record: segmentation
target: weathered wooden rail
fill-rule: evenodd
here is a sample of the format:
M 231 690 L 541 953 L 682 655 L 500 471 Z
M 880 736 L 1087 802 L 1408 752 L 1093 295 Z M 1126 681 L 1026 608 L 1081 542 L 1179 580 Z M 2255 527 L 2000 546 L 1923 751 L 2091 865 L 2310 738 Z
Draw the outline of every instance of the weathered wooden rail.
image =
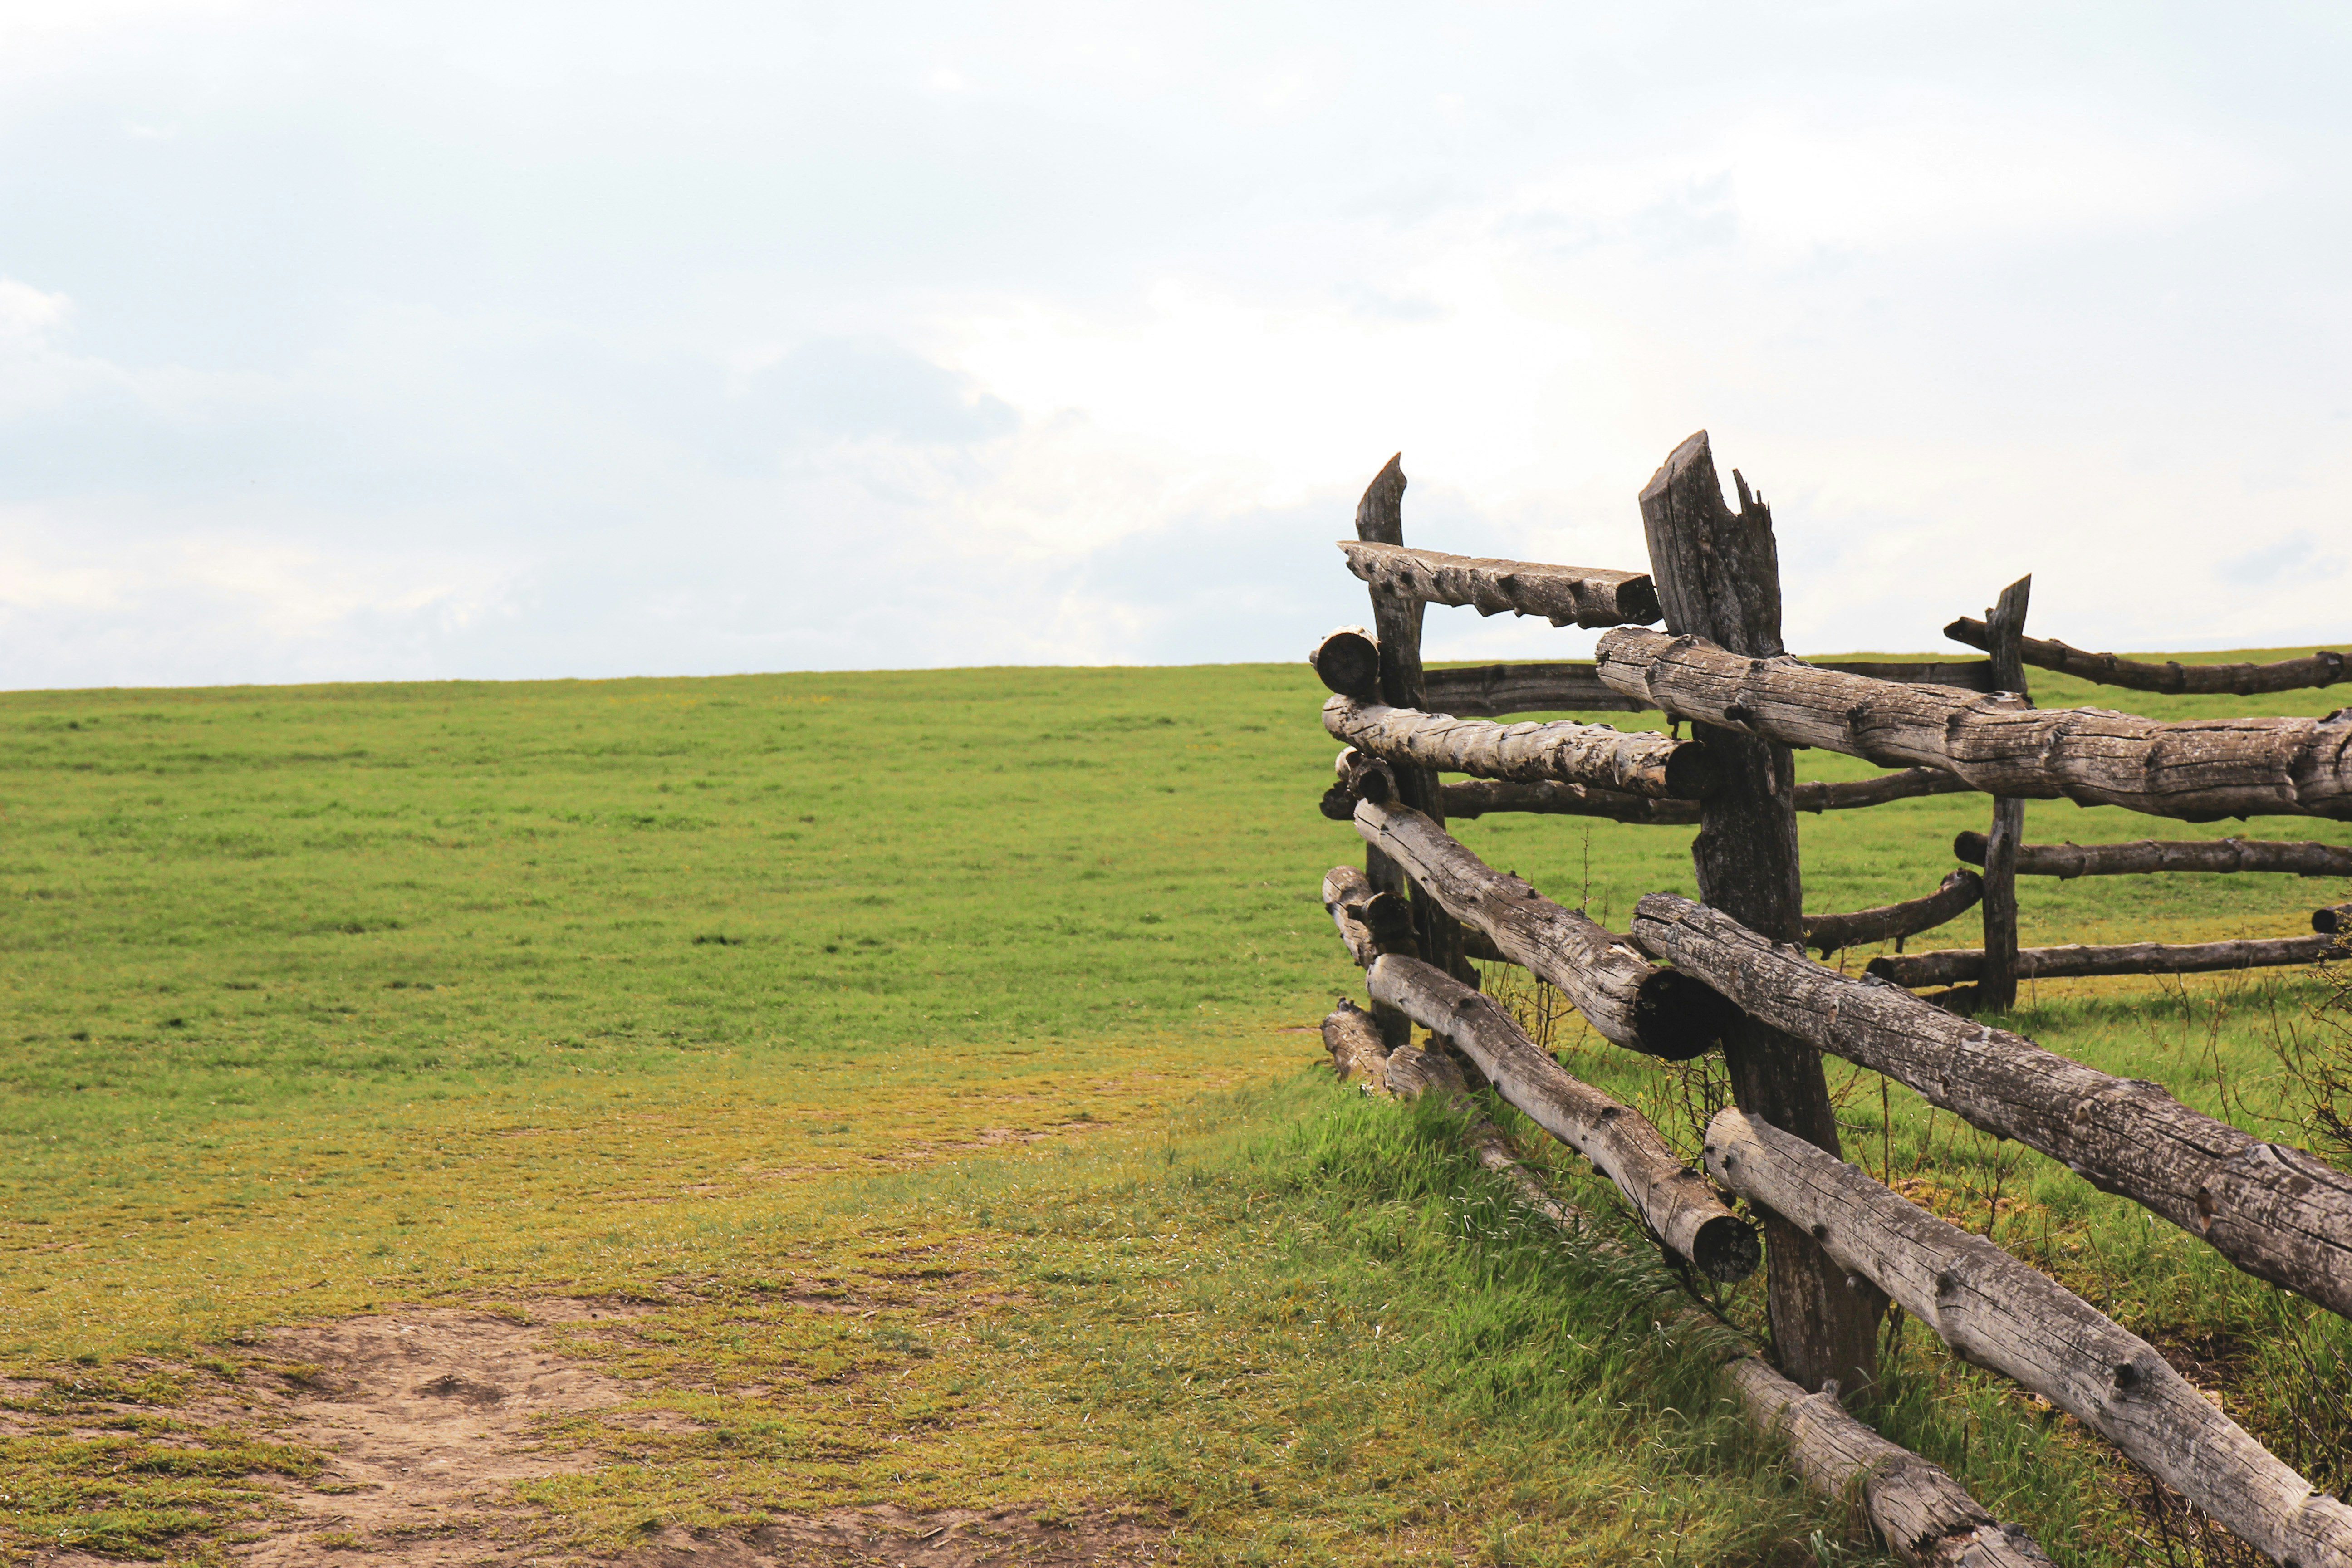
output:
M 1674 1326 L 1737 1346 L 1721 1366 L 1720 1383 L 1762 1436 L 1784 1443 L 1800 1475 L 1822 1497 L 1838 1502 L 1860 1501 L 1864 1516 L 1898 1558 L 1916 1568 L 2046 1568 L 2049 1560 L 2021 1526 L 2001 1524 L 1944 1469 L 1887 1440 L 1843 1409 L 1833 1391 L 1810 1394 L 1774 1370 L 1756 1349 L 1693 1305 L 1668 1305 L 1662 1316 Z M 1504 1180 L 1515 1201 L 1598 1256 L 1621 1257 L 1623 1251 L 1588 1215 L 1555 1196 L 1513 1153 L 1507 1137 L 1461 1094 L 1461 1083 L 1440 1057 L 1408 1047 L 1390 1054 L 1364 1012 L 1343 1000 L 1321 1026 L 1338 1077 L 1371 1093 L 1410 1098 L 1435 1089 L 1472 1113 L 1463 1136 L 1483 1167 Z
M 1888 766 L 1922 765 L 1946 769 L 1991 795 L 2120 805 L 2150 815 L 2196 820 L 2261 815 L 2305 815 L 2352 819 L 2352 709 L 2326 719 L 2272 717 L 2167 722 L 2099 710 L 2037 710 L 2013 698 L 1886 682 L 1812 668 L 1790 658 L 1748 658 L 1699 638 L 1621 626 L 1602 635 L 1598 666 L 1604 683 L 1709 725 L 1790 745 L 1822 747 Z
M 2024 980 L 2142 974 L 2210 973 L 2267 967 L 2306 966 L 2336 957 L 2350 956 L 2332 935 L 2319 935 L 2189 943 L 2070 944 L 2017 949 L 2013 953 L 2014 973 Z M 1896 985 L 1912 988 L 1976 983 L 1984 975 L 1985 954 L 1982 949 L 1950 949 L 1880 956 L 1871 959 L 1866 973 Z
M 2307 657 L 2268 664 L 2153 664 L 2123 658 L 2111 653 L 2085 653 L 2060 641 L 2025 638 L 2020 647 L 2025 663 L 2106 685 L 2161 693 L 2247 696 L 2329 686 L 2346 678 L 2352 655 L 2324 649 Z M 1987 622 L 1964 616 L 1946 626 L 1946 637 L 1980 649 L 1991 646 Z
M 1377 629 L 1341 628 L 1316 648 L 1327 731 L 1346 743 L 1323 811 L 1352 823 L 1366 846 L 1366 872 L 1335 868 L 1323 895 L 1373 1009 L 1336 1012 L 1324 1029 L 1339 1068 L 1402 1092 L 1482 1081 L 1600 1167 L 1667 1250 L 1723 1279 L 1752 1266 L 1756 1236 L 1700 1189 L 1646 1121 L 1568 1074 L 1478 990 L 1463 954 L 1517 964 L 1558 989 L 1605 1040 L 1667 1060 L 1723 1049 L 1736 1104 L 1708 1130 L 1707 1168 L 1757 1206 L 1779 1374 L 1757 1363 L 1728 1379 L 1759 1425 L 1789 1434 L 1815 1484 L 1862 1487 L 1877 1529 L 1907 1562 L 2042 1562 L 1952 1488 L 1907 1494 L 1896 1480 L 1920 1464 L 1838 1411 L 1833 1392 L 1875 1379 L 1874 1320 L 1885 1292 L 1953 1345 L 2074 1413 L 2227 1527 L 2283 1563 L 2352 1568 L 2352 1510 L 2320 1495 L 2179 1377 L 2156 1352 L 2040 1274 L 1883 1188 L 1842 1160 L 1820 1058 L 1832 1054 L 1903 1083 L 1980 1130 L 2032 1147 L 2197 1237 L 2244 1271 L 2352 1317 L 2352 1174 L 2186 1107 L 2158 1084 L 2115 1078 L 1906 990 L 1941 984 L 2003 1007 L 2020 979 L 2312 963 L 2351 952 L 2352 904 L 2319 909 L 2309 936 L 2206 943 L 2020 948 L 2015 877 L 2209 872 L 2352 876 L 2352 847 L 2237 839 L 2094 846 L 2025 844 L 2023 801 L 2064 798 L 2191 821 L 2262 815 L 2352 819 L 2352 714 L 2167 722 L 2095 709 L 2035 709 L 2024 686 L 2029 664 L 2165 690 L 2281 690 L 2340 678 L 2342 655 L 2258 667 L 2137 666 L 2023 637 L 2030 578 L 1953 633 L 1992 655 L 1983 662 L 1799 661 L 1783 649 L 1771 512 L 1736 473 L 1738 510 L 1726 505 L 1703 433 L 1679 447 L 1640 497 L 1651 574 L 1448 556 L 1402 548 L 1395 463 L 1368 490 L 1349 564 L 1371 586 Z M 1482 862 L 1444 823 L 1501 811 L 1697 827 L 1693 850 L 1703 901 L 1649 894 L 1622 936 Z M 1956 868 L 1929 894 L 1851 913 L 1803 914 L 1794 815 L 1974 789 L 1994 796 L 1992 831 L 1958 837 Z M 1432 602 L 1605 627 L 1595 661 L 1420 670 L 1418 608 Z M 1854 976 L 1805 956 L 1919 935 L 1982 905 L 1985 947 L 1879 955 Z M 1497 724 L 1493 715 L 1645 710 L 1691 722 L 1690 741 L 1567 720 Z M 1895 770 L 1872 780 L 1796 785 L 1791 748 L 1831 749 Z M 1479 1158 L 1495 1170 L 1518 1169 L 1489 1128 Z M 1409 604 L 1409 661 L 1386 645 Z
M 2089 875 L 2137 875 L 2179 872 L 2227 873 L 2259 872 L 2315 877 L 2352 877 L 2352 847 L 2312 842 L 2229 839 L 2169 841 L 2144 840 L 2105 845 L 2020 845 L 2015 865 L 2017 874 L 2068 879 Z M 1988 847 L 1986 835 L 1964 831 L 1954 839 L 1954 858 L 1969 864 L 1985 865 Z
M 1705 1156 L 1708 1171 L 1734 1191 L 1805 1226 L 1841 1264 L 1864 1278 L 1930 1328 L 1962 1358 L 2002 1373 L 2086 1424 L 2200 1509 L 2278 1562 L 2310 1568 L 2352 1566 L 2352 1508 L 2317 1490 L 2182 1378 L 2162 1354 L 2038 1271 L 1981 1237 L 1952 1226 L 1845 1163 L 1769 1125 L 1729 1108 L 1708 1129 Z

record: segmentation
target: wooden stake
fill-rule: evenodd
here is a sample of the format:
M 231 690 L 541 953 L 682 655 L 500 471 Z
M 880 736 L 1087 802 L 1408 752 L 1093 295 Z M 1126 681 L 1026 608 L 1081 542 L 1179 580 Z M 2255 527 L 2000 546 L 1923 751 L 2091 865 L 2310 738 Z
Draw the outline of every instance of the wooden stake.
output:
M 1653 575 L 1670 634 L 1706 638 L 1735 653 L 1768 659 L 1783 655 L 1777 549 L 1769 509 L 1735 472 L 1742 508 L 1734 514 L 1724 501 L 1705 430 L 1680 445 L 1639 496 Z M 1707 902 L 1776 941 L 1799 943 L 1803 938 L 1792 753 L 1778 741 L 1695 723 L 1717 761 L 1717 787 L 1707 796 L 1693 851 L 1700 890 Z M 1802 1230 L 1767 1214 L 1768 1307 L 1775 1351 L 1787 1375 L 1811 1391 L 1834 1380 L 1851 1394 L 1876 1382 L 1874 1322 L 1883 1303 L 1871 1293 L 1848 1290 L 1844 1274 Z M 1819 1053 L 1796 1038 L 1747 1016 L 1726 1038 L 1726 1058 L 1737 1104 L 1835 1154 L 1841 1147 Z
M 1423 602 L 1375 583 L 1370 589 L 1379 655 L 1381 699 L 1390 707 L 1420 710 L 1425 703 L 1421 651 Z M 1365 542 L 1402 546 L 1402 498 L 1407 484 L 1399 454 L 1392 456 L 1363 493 L 1355 520 L 1358 538 Z M 1463 952 L 1459 927 L 1434 900 L 1415 895 L 1412 902 L 1422 953 L 1428 962 L 1473 984 L 1476 973 Z M 1401 801 L 1442 821 L 1443 806 L 1434 769 L 1403 764 L 1395 769 Z M 1367 874 L 1380 889 L 1401 893 L 1407 891 L 1402 873 L 1376 850 L 1368 850 Z
M 2018 919 L 2015 888 L 2017 858 L 2023 834 L 2024 801 L 2017 797 L 1997 796 L 1983 865 L 1983 962 L 1976 998 L 1979 1008 L 2006 1012 L 2015 1005 L 2017 977 Z M 2005 588 L 1986 618 L 1995 690 L 2011 692 L 2030 704 L 2021 648 L 2032 580 L 2030 574 Z

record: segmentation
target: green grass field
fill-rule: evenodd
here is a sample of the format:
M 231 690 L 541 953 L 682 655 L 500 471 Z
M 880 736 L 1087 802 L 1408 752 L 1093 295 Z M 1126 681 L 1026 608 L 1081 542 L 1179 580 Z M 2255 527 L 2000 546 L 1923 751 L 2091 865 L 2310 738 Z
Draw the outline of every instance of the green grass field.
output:
M 656 1525 L 730 1529 L 780 1512 L 870 1502 L 1084 1505 L 1151 1521 L 1193 1562 L 1875 1563 L 1851 1528 L 1712 1404 L 1702 1352 L 1651 1326 L 1664 1273 L 1576 1254 L 1517 1215 L 1454 1152 L 1441 1111 L 1370 1104 L 1329 1084 L 1312 1025 L 1356 981 L 1317 901 L 1321 871 L 1361 848 L 1314 809 L 1333 753 L 1303 667 L 1185 669 L 1004 669 L 624 681 L 31 693 L 0 695 L 0 885 L 8 899 L 0 1274 L 0 1550 L 18 1561 L 58 1543 L 125 1557 L 207 1562 L 273 1521 L 318 1457 L 219 1401 L 268 1369 L 257 1337 L 270 1327 L 404 1303 L 606 1295 L 645 1306 L 631 1334 L 574 1337 L 575 1352 L 636 1377 L 666 1426 L 582 1415 L 549 1430 L 604 1462 L 514 1493 L 551 1556 L 616 1552 Z M 2156 1341 L 2323 1486 L 2349 1483 L 2345 1330 L 2044 1162 L 1839 1070 L 1851 1158 L 2051 1270 Z M 2147 1560 L 2147 1486 L 2065 1420 L 1946 1356 L 1914 1326 L 1894 1329 L 1879 1418 L 2074 1564 Z M 2275 1049 L 2327 991 L 2288 971 L 2252 977 L 2040 985 L 2014 1021 L 2047 1045 L 2302 1142 Z M 2025 882 L 2025 942 L 2291 934 L 2352 885 L 2262 877 Z M 1643 891 L 1692 889 L 1687 831 L 1504 816 L 1461 826 L 1479 854 L 1617 923 Z M 1948 795 L 1803 820 L 1810 909 L 1849 909 L 1927 890 L 1986 802 Z M 1703 1087 L 1601 1046 L 1569 1022 L 1554 1043 L 1571 1069 L 1644 1105 L 1678 1137 Z M 2184 825 L 2036 803 L 2032 839 L 2259 835 L 2352 842 L 2352 824 Z M 2252 705 L 2106 692 L 2045 677 L 2036 697 L 2185 718 Z M 870 1316 L 803 1311 L 810 1289 L 870 1300 Z M 1807 776 L 1864 776 L 1866 765 L 1806 752 Z M 1609 1197 L 1564 1165 L 1558 1183 L 1597 1211 Z M 2322 691 L 2269 700 L 2271 711 L 2327 712 Z M 1723 1298 L 1734 1322 L 1758 1323 L 1753 1286 Z M 1916 945 L 1973 943 L 1973 916 Z

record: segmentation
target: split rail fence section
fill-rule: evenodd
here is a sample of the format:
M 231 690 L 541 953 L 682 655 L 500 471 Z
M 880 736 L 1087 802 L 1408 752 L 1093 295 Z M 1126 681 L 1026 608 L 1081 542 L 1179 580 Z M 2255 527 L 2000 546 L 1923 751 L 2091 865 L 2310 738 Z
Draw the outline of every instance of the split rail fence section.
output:
M 2352 708 L 2322 719 L 2258 718 L 2168 723 L 2096 709 L 2034 709 L 2025 690 L 2028 664 L 2145 690 L 2252 693 L 2331 684 L 2347 669 L 2338 652 L 2264 666 L 2143 665 L 2023 637 L 2030 578 L 1947 632 L 1991 658 L 1944 663 L 1805 663 L 1785 652 L 1771 512 L 1738 475 L 1730 508 L 1702 431 L 1677 448 L 1640 496 L 1649 574 L 1456 556 L 1403 545 L 1399 461 L 1372 480 L 1343 552 L 1371 594 L 1372 624 L 1329 633 L 1309 658 L 1327 688 L 1325 728 L 1345 744 L 1323 810 L 1361 835 L 1366 863 L 1328 872 L 1322 898 L 1367 984 L 1369 1013 L 1345 1004 L 1324 1025 L 1339 1070 L 1399 1092 L 1459 1084 L 1461 1061 L 1538 1126 L 1594 1163 L 1669 1254 L 1718 1281 L 1766 1269 L 1768 1317 L 1790 1396 L 1760 1397 L 1753 1368 L 1727 1371 L 1747 1408 L 1791 1445 L 1801 1471 L 1862 1491 L 1888 1545 L 1910 1563 L 2045 1562 L 2017 1530 L 1998 1528 L 1940 1471 L 1827 1411 L 1876 1376 L 1874 1324 L 1895 1300 L 1969 1360 L 1998 1370 L 2082 1420 L 2209 1515 L 2282 1564 L 2352 1568 L 2352 1507 L 2317 1491 L 2184 1381 L 2158 1351 L 1990 1242 L 1945 1224 L 1843 1161 L 1822 1068 L 1824 1052 L 1888 1076 L 1984 1131 L 2027 1144 L 2200 1238 L 2243 1270 L 2352 1317 L 2352 1175 L 2189 1109 L 2155 1083 L 2115 1078 L 1963 1015 L 2009 1005 L 2018 978 L 2305 963 L 2340 954 L 2352 904 L 2318 910 L 2310 939 L 2019 949 L 2015 878 L 2197 870 L 2352 876 L 2352 852 L 2329 844 L 2241 841 L 2050 847 L 2021 842 L 2023 801 L 2063 797 L 2195 822 L 2265 814 L 2352 819 Z M 1445 830 L 1447 819 L 1519 810 L 1700 827 L 1692 848 L 1703 902 L 1653 892 L 1620 934 L 1486 864 Z M 1751 1205 L 1752 1227 L 1633 1109 L 1572 1077 L 1479 990 L 1471 958 L 1516 963 L 1559 989 L 1607 1041 L 1670 1061 L 1721 1049 L 1736 1101 L 1705 1130 L 1706 1173 Z M 1993 796 L 1990 827 L 1955 845 L 1962 867 L 1925 896 L 1847 914 L 1803 915 L 1794 815 L 1968 790 Z M 1429 603 L 1605 629 L 1596 660 L 1424 670 L 1420 630 Z M 1982 948 L 1881 957 L 1853 976 L 1806 956 L 1928 931 L 1983 902 Z M 1891 770 L 1858 784 L 1796 784 L 1792 748 L 1834 749 Z M 1496 714 L 1659 710 L 1690 725 L 1690 739 L 1567 720 L 1494 723 Z M 1944 1501 L 1913 1506 L 1899 1473 Z

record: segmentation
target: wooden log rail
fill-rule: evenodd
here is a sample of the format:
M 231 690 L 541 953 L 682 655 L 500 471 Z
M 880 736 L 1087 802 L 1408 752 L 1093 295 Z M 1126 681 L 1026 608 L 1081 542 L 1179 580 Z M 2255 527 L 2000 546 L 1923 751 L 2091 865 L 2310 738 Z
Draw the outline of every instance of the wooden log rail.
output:
M 1423 815 L 1401 805 L 1366 801 L 1358 805 L 1354 823 L 1366 842 L 1401 866 L 1416 887 L 1436 900 L 1449 915 L 1488 938 L 1499 955 L 1556 985 L 1600 1035 L 1621 1047 L 1670 1060 L 1690 1059 L 1718 1045 L 1738 1016 L 1714 991 L 1687 975 L 1652 964 L 1640 952 L 1586 915 L 1542 898 L 1524 879 L 1494 870 Z
M 1471 818 L 1495 812 L 1519 812 L 1603 817 L 1642 825 L 1696 826 L 1702 818 L 1697 803 L 1658 799 L 1590 786 L 1547 781 L 1524 783 L 1476 780 L 1447 783 L 1440 786 L 1445 816 Z M 1866 780 L 1800 783 L 1794 786 L 1795 809 L 1815 813 L 1874 805 L 1916 796 L 1970 792 L 1973 786 L 1944 770 L 1922 767 L 1901 770 Z
M 1661 613 L 1655 590 L 1647 574 L 1465 556 L 1361 540 L 1339 542 L 1352 573 L 1376 590 L 1427 603 L 1474 607 L 1486 616 L 1502 613 L 1545 617 L 1557 626 L 1600 627 L 1656 622 Z
M 2111 653 L 2087 653 L 2057 640 L 2023 638 L 2021 647 L 2024 662 L 2102 684 L 2162 693 L 2246 696 L 2329 686 L 2344 679 L 2352 667 L 2352 654 L 2322 649 L 2307 657 L 2260 665 L 2246 663 L 2203 665 L 2168 661 L 2158 664 L 2126 659 Z M 1944 636 L 1979 649 L 1990 646 L 1986 622 L 1964 616 L 1948 625 Z
M 2021 874 L 2071 878 L 2087 875 L 2149 874 L 2173 872 L 2264 872 L 2315 877 L 2352 877 L 2352 847 L 2319 843 L 2229 838 L 2216 841 L 2138 841 L 2106 845 L 2049 844 L 2019 846 L 2016 870 Z M 1963 831 L 1954 841 L 1954 857 L 1968 864 L 1983 866 L 1987 851 L 1986 835 Z
M 2326 907 L 2315 911 L 2312 917 L 2312 924 L 2315 931 L 2331 934 L 2352 934 L 2352 903 Z
M 2047 1568 L 2049 1560 L 2021 1527 L 2002 1525 L 1944 1469 L 1885 1439 L 1843 1409 L 1832 1391 L 1811 1394 L 1770 1367 L 1751 1343 L 1739 1337 L 1719 1376 L 1760 1435 L 1784 1444 L 1799 1474 L 1822 1497 L 1840 1503 L 1858 1500 L 1871 1525 L 1898 1558 L 1914 1568 Z M 1557 1198 L 1513 1153 L 1507 1139 L 1491 1121 L 1475 1113 L 1463 1136 L 1483 1167 L 1505 1182 L 1517 1203 L 1597 1255 L 1622 1258 L 1622 1250 L 1583 1211 Z M 1321 1026 L 1338 1077 L 1371 1092 L 1410 1097 L 1433 1085 L 1410 1059 L 1424 1054 L 1410 1049 L 1384 1055 L 1367 1015 L 1344 1000 Z M 1669 1322 L 1721 1337 L 1730 1331 L 1686 1302 L 1667 1307 L 1663 1316 Z
M 1334 693 L 1322 709 L 1326 731 L 1353 748 L 1392 763 L 1512 781 L 1558 780 L 1661 798 L 1696 798 L 1713 784 L 1713 770 L 1704 744 L 1650 732 L 1629 734 L 1606 726 L 1562 721 L 1505 725 L 1371 703 Z
M 1427 708 L 1459 717 L 1492 717 L 1510 713 L 1652 710 L 1655 704 L 1612 689 L 1601 681 L 1594 663 L 1588 661 L 1549 661 L 1434 668 L 1424 672 Z M 1811 667 L 1908 684 L 1927 684 L 1984 691 L 1993 690 L 1990 661 L 1937 662 L 1858 660 L 1811 660 Z M 1357 694 L 1353 688 L 1334 683 L 1334 676 L 1324 676 L 1329 689 Z
M 1841 949 L 1915 935 L 1947 923 L 1978 903 L 1983 896 L 1983 880 L 1973 871 L 1957 869 L 1948 874 L 1934 892 L 1914 900 L 1854 912 L 1805 917 L 1804 925 L 1805 944 L 1820 949 L 1824 957 Z
M 2015 698 L 1879 681 L 1811 668 L 1790 658 L 1748 658 L 1726 652 L 1701 639 L 1621 626 L 1599 640 L 1599 672 L 1612 689 L 1657 701 L 1668 711 L 1796 746 L 1819 746 L 1882 763 L 1943 767 L 1992 795 L 2116 805 L 2152 815 L 2198 820 L 2270 814 L 2352 817 L 2352 708 L 2325 719 L 2266 717 L 2168 723 L 2095 709 L 2034 710 Z
M 1760 1262 L 1761 1249 L 1753 1227 L 1727 1210 L 1703 1178 L 1678 1157 L 1654 1126 L 1630 1108 L 1570 1075 L 1530 1040 L 1496 1001 L 1418 960 L 1391 955 L 1380 958 L 1366 973 L 1369 993 L 1446 1038 L 1478 1067 L 1501 1096 L 1549 1133 L 1588 1159 L 1618 1188 L 1645 1224 L 1675 1256 L 1688 1259 L 1707 1279 L 1727 1282 L 1746 1278 Z
M 1719 1113 L 1708 1128 L 1704 1156 L 1709 1172 L 1735 1192 L 1806 1228 L 1837 1262 L 1864 1278 L 1938 1334 L 1963 1359 L 1999 1371 L 2084 1422 L 2209 1515 L 2274 1560 L 2301 1568 L 2352 1568 L 2352 1508 L 2315 1489 L 2221 1412 L 2151 1347 L 2046 1277 L 1983 1238 L 1952 1226 L 1828 1153 L 1734 1109 Z
M 1641 710 L 1652 705 L 1619 693 L 1601 684 L 1592 663 L 1541 662 L 1434 668 L 1424 671 L 1425 700 L 1431 710 L 1464 717 L 1492 717 L 1507 713 Z
M 2183 1105 L 2155 1082 L 2119 1079 L 2056 1055 L 2017 1035 L 1965 1020 L 1880 979 L 1842 975 L 1788 946 L 1771 943 L 1723 913 L 1675 895 L 1654 892 L 1637 905 L 1632 935 L 1643 948 L 1711 987 L 1750 1014 L 1827 1052 L 1892 1078 L 1984 1131 L 2049 1154 L 2101 1189 L 2123 1194 L 2210 1245 L 2241 1268 L 2352 1317 L 2352 1178 L 2298 1149 L 2267 1142 Z
M 2148 942 L 2105 945 L 2071 944 L 2017 950 L 2016 974 L 2021 979 L 2203 973 L 2308 964 L 2347 954 L 2336 936 L 2323 934 L 2305 937 L 2242 940 L 2180 944 Z M 1971 983 L 1981 977 L 1984 955 L 1979 949 L 1946 949 L 1916 953 L 1882 955 L 1872 960 L 1865 973 L 1894 985 L 1909 988 Z

